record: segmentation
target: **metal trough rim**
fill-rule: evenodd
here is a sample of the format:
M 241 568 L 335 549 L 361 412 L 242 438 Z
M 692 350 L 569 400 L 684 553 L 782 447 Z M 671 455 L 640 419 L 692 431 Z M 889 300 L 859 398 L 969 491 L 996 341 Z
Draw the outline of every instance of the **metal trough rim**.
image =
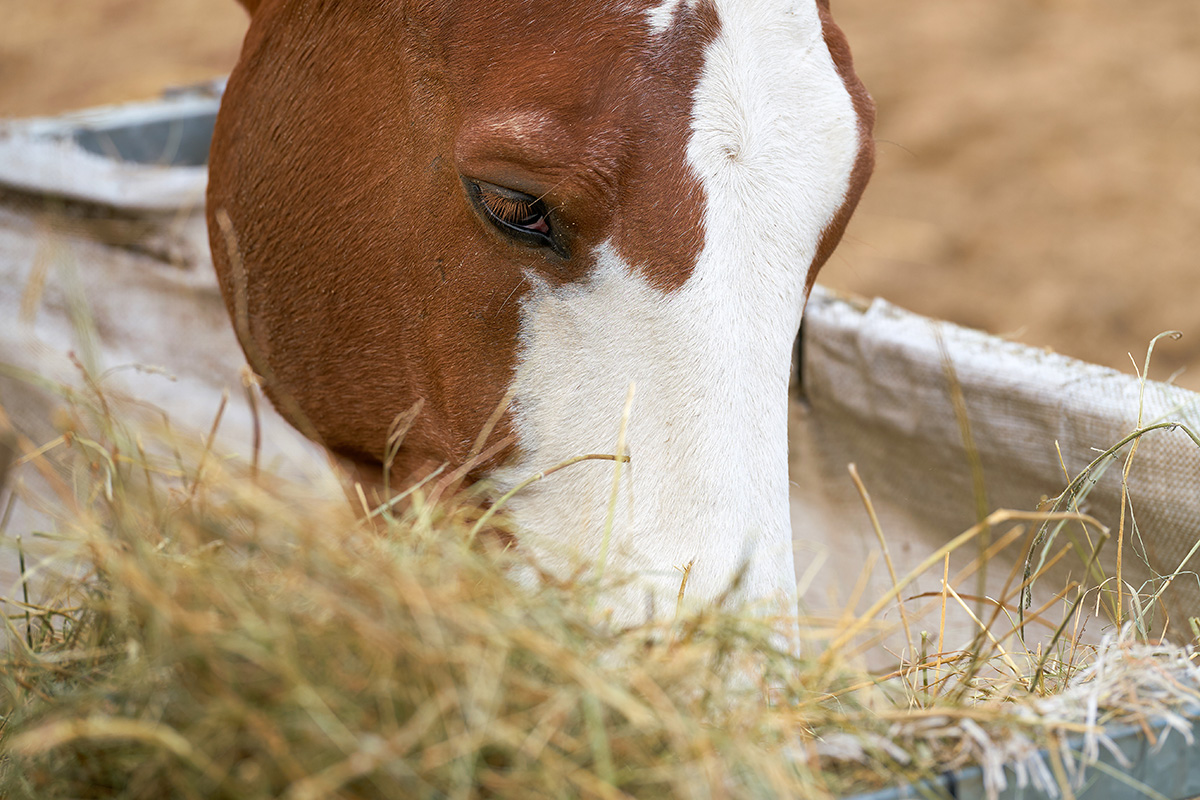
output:
M 1106 800 L 1131 800 L 1148 797 L 1157 800 L 1186 800 L 1200 796 L 1200 706 L 1191 706 L 1182 714 L 1191 720 L 1191 742 L 1161 719 L 1150 721 L 1147 727 L 1158 744 L 1152 745 L 1145 729 L 1138 725 L 1126 724 L 1105 731 L 1107 737 L 1133 767 L 1127 769 L 1110 749 L 1102 747 L 1095 762 L 1087 763 L 1082 758 L 1082 737 L 1074 736 L 1069 741 L 1069 747 L 1077 762 L 1081 775 L 1072 788 L 1076 798 L 1102 798 Z M 919 800 L 950 797 L 958 800 L 1057 800 L 1065 795 L 1060 790 L 1052 794 L 1032 785 L 1018 786 L 1016 772 L 1009 766 L 1004 767 L 1006 787 L 993 795 L 988 792 L 982 766 L 974 766 L 943 774 L 936 778 L 848 796 L 847 800 Z M 1052 756 L 1042 749 L 1038 755 L 1047 762 Z
M 208 172 L 203 163 L 187 166 L 121 160 L 104 154 L 100 143 L 107 133 L 126 132 L 175 122 L 182 128 L 211 128 L 219 108 L 222 81 L 167 93 L 162 99 L 91 108 L 55 116 L 0 120 L 0 184 L 21 192 L 65 198 L 131 212 L 161 213 L 202 207 Z M 202 160 L 193 155 L 191 163 Z

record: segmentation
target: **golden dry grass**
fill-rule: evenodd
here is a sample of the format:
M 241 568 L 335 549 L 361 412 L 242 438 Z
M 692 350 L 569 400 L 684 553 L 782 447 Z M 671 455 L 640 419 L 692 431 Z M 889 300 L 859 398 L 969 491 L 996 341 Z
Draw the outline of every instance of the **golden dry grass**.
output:
M 853 650 L 881 629 L 875 614 L 904 594 L 904 582 L 860 617 L 824 629 L 819 620 L 801 620 L 811 657 L 778 651 L 771 621 L 732 608 L 620 630 L 606 623 L 601 586 L 584 573 L 527 591 L 506 578 L 506 569 L 524 557 L 470 540 L 481 509 L 469 494 L 428 504 L 421 496 L 364 524 L 354 489 L 299 484 L 212 451 L 210 437 L 183 437 L 114 417 L 111 404 L 93 391 L 75 391 L 51 443 L 18 442 L 17 476 L 41 479 L 57 505 L 59 551 L 49 562 L 29 566 L 45 596 L 7 599 L 8 640 L 0 680 L 0 795 L 7 797 L 721 797 L 838 796 L 979 761 L 994 771 L 1005 758 L 1044 766 L 1029 779 L 1052 783 L 1067 774 L 1047 768 L 1037 749 L 1073 732 L 1102 737 L 1095 724 L 1167 710 L 1199 694 L 1189 654 L 1127 636 L 1099 651 L 1108 667 L 1096 673 L 1097 651 L 1074 640 L 1070 622 L 1084 595 L 1083 586 L 1063 593 L 1066 624 L 1049 646 L 1022 648 L 1008 612 L 994 614 L 971 651 L 947 652 L 929 636 L 915 642 L 889 675 L 863 675 L 846 666 Z M 999 541 L 1030 538 L 1013 520 L 1055 521 L 1046 515 L 998 512 L 987 519 Z M 935 605 L 960 604 L 966 575 L 946 584 Z M 1165 676 L 1178 691 L 1147 692 L 1145 676 Z M 950 548 L 972 540 L 983 528 L 977 525 Z M 942 570 L 941 552 L 926 563 Z

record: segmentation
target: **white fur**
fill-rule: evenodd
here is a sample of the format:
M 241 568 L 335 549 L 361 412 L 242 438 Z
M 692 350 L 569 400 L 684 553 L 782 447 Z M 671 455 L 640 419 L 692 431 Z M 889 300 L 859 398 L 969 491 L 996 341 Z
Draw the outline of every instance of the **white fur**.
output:
M 637 384 L 627 436 L 631 462 L 625 466 L 613 528 L 608 569 L 640 576 L 636 586 L 610 598 L 615 620 L 632 623 L 673 613 L 683 565 L 695 561 L 686 589 L 690 602 L 710 602 L 726 590 L 740 567 L 747 568 L 739 600 L 784 602 L 794 612 L 795 591 L 788 503 L 787 444 L 787 390 L 791 350 L 805 300 L 804 285 L 822 232 L 844 200 L 858 147 L 857 117 L 825 46 L 814 0 L 716 0 L 722 30 L 707 51 L 703 75 L 697 86 L 688 161 L 707 193 L 706 241 L 691 278 L 676 292 L 660 292 L 631 270 L 609 243 L 598 249 L 596 272 L 584 283 L 556 288 L 538 280 L 523 302 L 514 418 L 524 458 L 495 476 L 502 489 L 581 452 L 613 453 L 628 385 Z M 566 575 L 579 563 L 592 564 L 600 554 L 612 483 L 611 462 L 581 462 L 534 485 L 510 501 L 525 538 L 547 567 Z
M 673 21 L 676 11 L 682 0 L 665 0 L 661 4 L 645 12 L 651 29 L 652 33 L 657 34 L 661 33 L 668 29 Z

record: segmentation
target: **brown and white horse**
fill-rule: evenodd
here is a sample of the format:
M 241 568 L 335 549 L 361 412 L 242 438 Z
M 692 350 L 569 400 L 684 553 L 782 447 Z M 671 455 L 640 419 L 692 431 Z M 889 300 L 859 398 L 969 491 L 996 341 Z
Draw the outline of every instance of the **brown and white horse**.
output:
M 637 384 L 627 434 L 628 463 L 611 527 L 611 562 L 644 580 L 614 606 L 617 621 L 641 621 L 649 608 L 674 609 L 681 566 L 693 562 L 686 595 L 699 603 L 718 598 L 744 564 L 739 600 L 794 602 L 787 459 L 788 378 L 792 346 L 811 283 L 840 237 L 872 170 L 873 105 L 854 73 L 848 47 L 823 0 L 242 0 L 253 15 L 241 57 L 228 83 L 212 148 L 208 211 L 214 262 L 243 347 L 283 414 L 335 452 L 367 465 L 384 459 L 391 422 L 420 401 L 422 408 L 395 458 L 394 474 L 417 473 L 439 463 L 461 464 L 493 411 L 509 391 L 513 401 L 490 441 L 512 441 L 472 474 L 503 490 L 576 454 L 614 451 L 629 385 Z M 599 556 L 610 506 L 612 466 L 586 461 L 533 485 L 508 503 L 523 543 L 557 571 Z

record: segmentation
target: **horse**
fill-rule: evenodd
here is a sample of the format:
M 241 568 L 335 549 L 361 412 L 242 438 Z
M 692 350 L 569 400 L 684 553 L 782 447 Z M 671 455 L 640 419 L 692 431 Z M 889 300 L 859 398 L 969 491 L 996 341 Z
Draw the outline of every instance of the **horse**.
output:
M 636 580 L 611 602 L 614 621 L 633 623 L 675 608 L 686 571 L 685 605 L 726 601 L 796 608 L 788 498 L 788 387 L 793 344 L 812 282 L 840 239 L 872 171 L 874 109 L 826 0 L 342 0 L 241 0 L 252 16 L 241 56 L 227 83 L 212 143 L 207 203 L 210 243 L 220 286 L 244 352 L 282 415 L 331 451 L 363 468 L 419 477 L 445 464 L 502 497 L 528 478 L 585 453 L 616 454 L 618 462 L 579 462 L 521 490 L 505 502 L 518 541 L 553 575 L 600 561 Z

